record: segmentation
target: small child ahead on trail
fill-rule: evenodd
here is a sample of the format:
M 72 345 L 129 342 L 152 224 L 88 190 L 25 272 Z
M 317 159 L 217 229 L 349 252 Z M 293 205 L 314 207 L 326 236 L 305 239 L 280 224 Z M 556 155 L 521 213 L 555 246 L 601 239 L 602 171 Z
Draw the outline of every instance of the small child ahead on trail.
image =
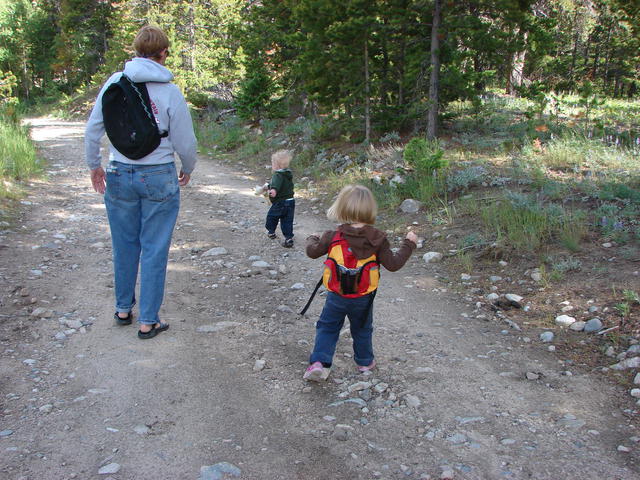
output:
M 379 270 L 380 265 L 393 272 L 399 270 L 406 262 L 416 247 L 417 237 L 415 233 L 409 232 L 396 254 L 391 249 L 385 233 L 373 227 L 377 212 L 377 205 L 370 190 L 360 185 L 349 185 L 343 188 L 327 213 L 328 219 L 342 223 L 335 231 L 326 231 L 322 236 L 312 235 L 307 238 L 306 252 L 309 257 L 316 259 L 328 253 L 323 276 L 323 282 L 328 291 L 324 307 L 316 324 L 316 337 L 313 351 L 303 378 L 312 381 L 327 380 L 345 316 L 349 318 L 351 335 L 353 340 L 354 359 L 360 372 L 367 372 L 375 367 L 372 342 L 373 324 L 373 303 L 380 275 Z
M 276 238 L 275 231 L 279 221 L 281 230 L 284 236 L 284 241 L 282 245 L 287 248 L 293 247 L 293 224 L 295 208 L 294 191 L 294 186 L 292 178 L 292 171 L 288 168 L 292 157 L 292 152 L 288 150 L 279 150 L 272 155 L 271 159 L 273 175 L 267 187 L 267 191 L 272 204 L 268 212 L 265 225 L 268 237 L 272 239 Z

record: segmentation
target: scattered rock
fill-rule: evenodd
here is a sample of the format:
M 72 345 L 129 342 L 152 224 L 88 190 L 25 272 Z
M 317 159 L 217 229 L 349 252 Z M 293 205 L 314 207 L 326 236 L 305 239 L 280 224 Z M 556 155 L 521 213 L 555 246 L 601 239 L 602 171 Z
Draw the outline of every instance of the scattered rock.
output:
M 241 470 L 234 465 L 227 462 L 222 462 L 209 466 L 202 466 L 200 470 L 200 478 L 197 480 L 223 480 L 226 475 L 230 475 L 234 477 L 239 477 L 241 474 Z
M 51 318 L 53 314 L 53 312 L 52 311 L 42 307 L 37 307 L 39 308 L 34 309 L 32 313 L 31 314 L 32 317 L 41 318 Z
M 215 247 L 208 250 L 202 254 L 203 257 L 216 256 L 227 255 L 228 253 L 227 249 L 223 247 Z
M 428 252 L 423 255 L 423 260 L 427 263 L 435 263 L 440 261 L 443 257 L 442 253 L 436 252 Z
M 9 436 L 13 434 L 13 430 L 7 429 L 5 430 L 0 431 L 0 437 L 5 437 Z
M 146 425 L 142 424 L 141 425 L 137 425 L 133 428 L 134 432 L 140 435 L 146 435 L 150 433 L 151 433 L 151 429 Z
M 574 415 L 570 414 L 565 414 L 562 418 L 557 421 L 557 424 L 562 427 L 573 429 L 578 429 L 584 426 L 586 422 L 582 420 L 577 419 Z
M 584 327 L 584 331 L 588 333 L 596 332 L 602 329 L 603 327 L 602 321 L 597 317 L 594 318 L 587 321 Z
M 457 433 L 448 437 L 447 436 L 447 441 L 455 445 L 458 445 L 466 442 L 468 439 L 465 434 L 459 433 Z
M 540 340 L 545 343 L 552 342 L 554 338 L 554 333 L 550 331 L 547 331 L 540 334 Z
M 539 373 L 531 372 L 527 372 L 525 376 L 527 380 L 531 380 L 532 381 L 537 380 L 540 378 L 540 374 Z
M 301 290 L 305 288 L 304 284 L 299 282 L 298 283 L 294 283 L 290 288 L 292 290 Z
M 265 368 L 266 364 L 266 360 L 262 359 L 257 359 L 254 364 L 253 371 L 257 372 L 261 371 Z
M 99 469 L 98 474 L 102 475 L 113 474 L 118 473 L 121 467 L 120 464 L 116 463 L 110 463 L 106 465 Z
M 205 333 L 216 332 L 241 325 L 241 323 L 232 321 L 222 321 L 212 325 L 205 325 L 197 327 L 197 332 Z
M 361 391 L 367 389 L 371 387 L 371 382 L 358 382 L 354 384 L 353 384 L 348 387 L 348 391 L 350 392 Z
M 509 293 L 505 294 L 505 297 L 512 305 L 513 306 L 517 308 L 522 308 L 522 305 L 523 297 L 512 293 Z
M 585 327 L 586 322 L 582 321 L 576 321 L 569 326 L 570 329 L 574 331 L 583 331 Z
M 566 315 L 561 315 L 555 318 L 555 322 L 556 324 L 561 326 L 568 327 L 572 324 L 576 322 L 576 318 Z
M 354 428 L 348 425 L 342 424 L 337 424 L 333 434 L 336 439 L 340 441 L 344 441 L 348 440 L 349 436 L 354 432 Z
M 404 400 L 407 406 L 411 408 L 417 408 L 421 405 L 421 401 L 420 400 L 417 396 L 409 394 L 408 394 L 404 396 Z
M 260 260 L 256 261 L 255 261 L 250 265 L 254 268 L 261 269 L 267 269 L 271 268 L 271 265 L 268 263 L 264 261 Z
M 616 370 L 622 370 L 636 368 L 640 368 L 640 357 L 634 357 L 623 360 L 620 362 L 611 366 L 610 368 Z

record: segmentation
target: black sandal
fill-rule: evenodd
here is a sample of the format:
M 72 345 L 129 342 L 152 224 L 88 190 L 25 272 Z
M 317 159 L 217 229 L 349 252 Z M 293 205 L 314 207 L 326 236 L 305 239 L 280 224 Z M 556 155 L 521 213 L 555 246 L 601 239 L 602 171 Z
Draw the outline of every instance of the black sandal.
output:
M 118 315 L 119 311 L 114 313 L 114 318 L 117 324 L 123 326 L 130 325 L 132 322 L 133 316 L 131 312 L 127 312 L 127 317 L 122 318 Z
M 159 322 L 160 327 L 156 327 L 156 324 L 153 325 L 151 329 L 147 332 L 143 332 L 138 329 L 138 338 L 143 339 L 149 339 L 155 337 L 159 333 L 169 329 L 169 324 L 165 323 Z

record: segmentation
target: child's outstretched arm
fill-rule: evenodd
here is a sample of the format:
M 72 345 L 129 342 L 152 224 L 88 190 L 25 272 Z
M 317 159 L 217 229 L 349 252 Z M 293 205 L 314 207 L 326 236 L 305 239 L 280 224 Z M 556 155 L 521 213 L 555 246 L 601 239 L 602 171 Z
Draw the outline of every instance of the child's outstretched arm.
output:
M 399 249 L 395 254 L 391 249 L 387 239 L 385 239 L 378 252 L 378 261 L 389 271 L 393 272 L 399 270 L 406 263 L 413 251 L 417 246 L 417 235 L 413 232 L 409 231 L 407 235 Z
M 314 259 L 322 256 L 328 253 L 328 250 L 332 240 L 335 233 L 334 231 L 326 231 L 320 236 L 317 234 L 313 234 L 306 238 L 306 253 L 309 257 Z

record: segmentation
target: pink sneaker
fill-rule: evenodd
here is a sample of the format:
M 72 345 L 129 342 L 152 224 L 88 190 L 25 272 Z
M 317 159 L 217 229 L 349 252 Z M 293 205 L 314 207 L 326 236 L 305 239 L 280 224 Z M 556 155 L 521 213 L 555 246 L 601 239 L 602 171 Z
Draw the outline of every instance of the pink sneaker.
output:
M 321 362 L 314 362 L 307 368 L 303 376 L 303 380 L 318 382 L 322 380 L 326 380 L 330 372 L 330 368 L 324 368 Z
M 369 372 L 375 368 L 376 364 L 375 360 L 373 360 L 370 365 L 366 366 L 357 366 L 358 371 L 361 373 L 365 373 Z

